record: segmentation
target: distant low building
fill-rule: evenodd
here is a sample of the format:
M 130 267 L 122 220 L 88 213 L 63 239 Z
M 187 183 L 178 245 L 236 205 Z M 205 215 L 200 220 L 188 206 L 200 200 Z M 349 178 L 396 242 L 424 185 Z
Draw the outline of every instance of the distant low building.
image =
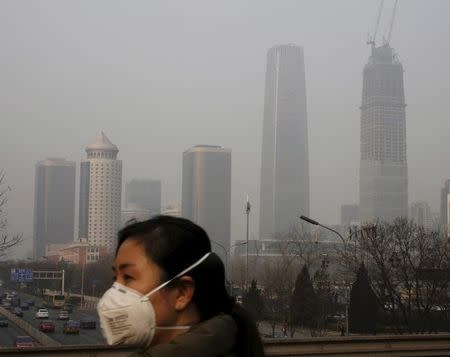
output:
M 129 203 L 126 208 L 122 209 L 122 216 L 121 218 L 122 222 L 122 227 L 134 221 L 138 222 L 148 220 L 151 216 L 152 214 L 150 210 L 143 208 L 139 205 L 137 204 Z
M 106 247 L 102 246 L 97 246 L 89 244 L 87 241 L 82 239 L 80 242 L 74 242 L 67 244 L 48 244 L 46 247 L 46 252 L 45 259 L 50 262 L 54 263 L 63 262 L 78 265 L 94 263 L 102 260 L 108 256 L 108 251 Z
M 181 205 L 179 204 L 172 204 L 174 205 L 169 205 L 165 207 L 162 211 L 162 215 L 164 215 L 176 217 L 181 217 Z
M 335 247 L 341 244 L 341 241 L 329 240 L 320 240 L 312 239 L 309 241 L 301 242 L 294 240 L 264 239 L 260 240 L 248 240 L 248 252 L 249 256 L 268 257 L 296 256 L 299 253 L 293 248 L 301 244 L 307 244 L 312 245 L 323 253 L 330 252 L 334 252 Z M 238 240 L 233 244 L 234 250 L 232 253 L 236 256 L 246 256 L 247 252 L 247 245 L 245 240 Z

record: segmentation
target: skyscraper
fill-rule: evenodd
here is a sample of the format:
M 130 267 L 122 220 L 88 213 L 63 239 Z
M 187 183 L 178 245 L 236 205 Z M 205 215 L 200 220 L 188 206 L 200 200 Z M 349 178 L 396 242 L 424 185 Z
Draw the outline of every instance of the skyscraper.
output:
M 102 131 L 91 144 L 86 147 L 87 159 L 81 162 L 80 177 L 79 227 L 79 238 L 87 238 L 89 243 L 93 245 L 106 247 L 110 252 L 116 247 L 117 233 L 121 223 L 121 200 L 122 178 L 122 162 L 117 159 L 118 149 Z
M 441 227 L 448 237 L 450 237 L 450 183 L 450 179 L 446 180 L 444 186 L 441 190 L 441 200 L 440 217 L 440 221 Z
M 75 162 L 70 161 L 60 158 L 50 158 L 36 163 L 35 178 L 34 226 L 34 255 L 37 260 L 45 255 L 46 244 L 58 244 L 67 243 L 73 241 L 74 235 L 75 186 L 76 168 Z
M 403 77 L 403 67 L 395 55 L 393 50 L 388 43 L 376 48 L 372 43 L 371 55 L 363 70 L 363 86 L 361 110 L 360 143 L 361 154 L 360 169 L 360 211 L 361 221 L 365 222 L 377 219 L 391 221 L 397 217 L 408 217 L 408 174 L 406 148 L 406 134 L 405 103 Z
M 410 219 L 415 223 L 426 228 L 432 228 L 433 224 L 433 219 L 431 209 L 429 203 L 425 201 L 412 202 L 410 208 Z
M 182 192 L 182 216 L 195 222 L 205 229 L 213 243 L 212 248 L 224 261 L 230 249 L 231 171 L 231 150 L 216 146 L 208 146 L 205 145 L 193 147 L 183 153 Z
M 260 237 L 270 239 L 274 234 L 288 231 L 291 225 L 297 223 L 299 214 L 309 216 L 309 167 L 307 121 L 305 76 L 303 48 L 290 44 L 276 46 L 268 50 L 267 59 L 263 129 L 260 204 Z
M 126 206 L 127 208 L 130 204 L 136 206 L 136 205 L 142 209 L 149 211 L 151 215 L 155 215 L 160 214 L 161 210 L 161 181 L 159 180 L 144 179 L 140 180 L 134 179 L 127 183 L 126 188 Z

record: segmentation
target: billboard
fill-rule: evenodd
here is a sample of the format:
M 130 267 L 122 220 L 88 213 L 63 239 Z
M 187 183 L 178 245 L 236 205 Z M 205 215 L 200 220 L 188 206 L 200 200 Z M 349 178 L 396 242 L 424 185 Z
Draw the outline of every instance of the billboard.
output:
M 32 269 L 28 269 L 12 268 L 11 271 L 11 282 L 32 282 L 33 278 L 33 271 Z

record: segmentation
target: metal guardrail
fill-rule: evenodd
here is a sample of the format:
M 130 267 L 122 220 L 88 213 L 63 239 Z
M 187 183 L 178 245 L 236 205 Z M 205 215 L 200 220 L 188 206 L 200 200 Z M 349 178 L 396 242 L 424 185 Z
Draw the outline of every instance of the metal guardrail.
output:
M 392 336 L 355 336 L 332 338 L 285 339 L 265 341 L 266 356 L 288 357 L 299 356 L 306 357 L 329 356 L 441 356 L 450 355 L 450 334 L 439 334 L 437 335 L 414 335 Z M 21 355 L 52 356 L 109 357 L 125 357 L 136 350 L 124 347 L 86 346 L 61 346 L 53 347 L 22 349 L 0 349 L 0 356 L 10 355 L 15 356 Z
M 450 334 L 437 334 L 435 335 L 404 335 L 400 336 L 396 335 L 372 336 L 352 336 L 328 338 L 329 337 L 301 339 L 265 341 L 265 350 L 267 356 L 442 356 L 450 355 Z

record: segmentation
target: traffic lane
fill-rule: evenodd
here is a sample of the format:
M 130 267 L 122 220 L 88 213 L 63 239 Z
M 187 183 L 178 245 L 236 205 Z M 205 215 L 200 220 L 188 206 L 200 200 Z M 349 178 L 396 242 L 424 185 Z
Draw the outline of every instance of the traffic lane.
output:
M 80 333 L 71 335 L 63 333 L 63 328 L 65 321 L 57 320 L 60 309 L 49 309 L 49 319 L 55 322 L 55 332 L 49 334 L 49 336 L 53 338 L 57 341 L 65 345 L 72 344 L 81 344 L 85 345 L 100 344 L 105 344 L 105 341 L 101 333 L 98 315 L 95 310 L 87 312 L 88 311 L 80 311 L 75 308 L 69 315 L 71 319 L 79 321 L 83 318 L 93 318 L 96 322 L 96 329 L 80 329 Z M 32 298 L 35 300 L 35 306 L 30 306 L 30 310 L 23 310 L 24 315 L 23 318 L 33 326 L 37 328 L 39 327 L 39 323 L 45 319 L 36 319 L 35 315 L 37 311 L 36 306 L 45 301 L 42 298 L 33 296 L 19 291 L 18 294 L 22 300 L 26 300 Z
M 16 336 L 24 335 L 21 333 L 9 324 L 9 326 L 7 327 L 0 327 L 0 347 L 14 347 L 14 341 Z
M 83 345 L 104 344 L 104 340 L 99 327 L 98 319 L 95 315 L 83 312 L 74 311 L 69 318 L 78 321 L 85 317 L 95 318 L 97 325 L 97 329 L 80 329 L 79 334 L 64 334 L 63 330 L 64 324 L 67 321 L 57 319 L 60 310 L 48 309 L 49 313 L 49 320 L 52 320 L 55 324 L 55 332 L 48 333 L 50 337 L 65 345 Z M 23 318 L 34 327 L 38 329 L 40 322 L 47 319 L 38 319 L 35 317 L 36 309 L 25 310 Z
M 50 317 L 53 311 L 56 313 L 55 319 L 51 318 L 55 321 L 56 326 L 55 339 L 66 345 L 82 344 L 89 345 L 99 345 L 106 344 L 100 330 L 99 326 L 99 322 L 96 314 L 89 313 L 85 312 L 75 311 L 70 315 L 70 319 L 74 320 L 79 321 L 84 318 L 90 318 L 96 320 L 96 329 L 80 329 L 79 334 L 63 334 L 63 326 L 66 321 L 56 320 L 58 312 L 59 311 L 55 310 L 50 312 Z
M 14 347 L 14 341 L 16 336 L 21 336 L 25 334 L 24 332 L 19 329 L 17 329 L 10 321 L 8 327 L 0 327 L 0 347 Z M 4 316 L 0 314 L 1 319 L 2 318 L 6 318 Z

